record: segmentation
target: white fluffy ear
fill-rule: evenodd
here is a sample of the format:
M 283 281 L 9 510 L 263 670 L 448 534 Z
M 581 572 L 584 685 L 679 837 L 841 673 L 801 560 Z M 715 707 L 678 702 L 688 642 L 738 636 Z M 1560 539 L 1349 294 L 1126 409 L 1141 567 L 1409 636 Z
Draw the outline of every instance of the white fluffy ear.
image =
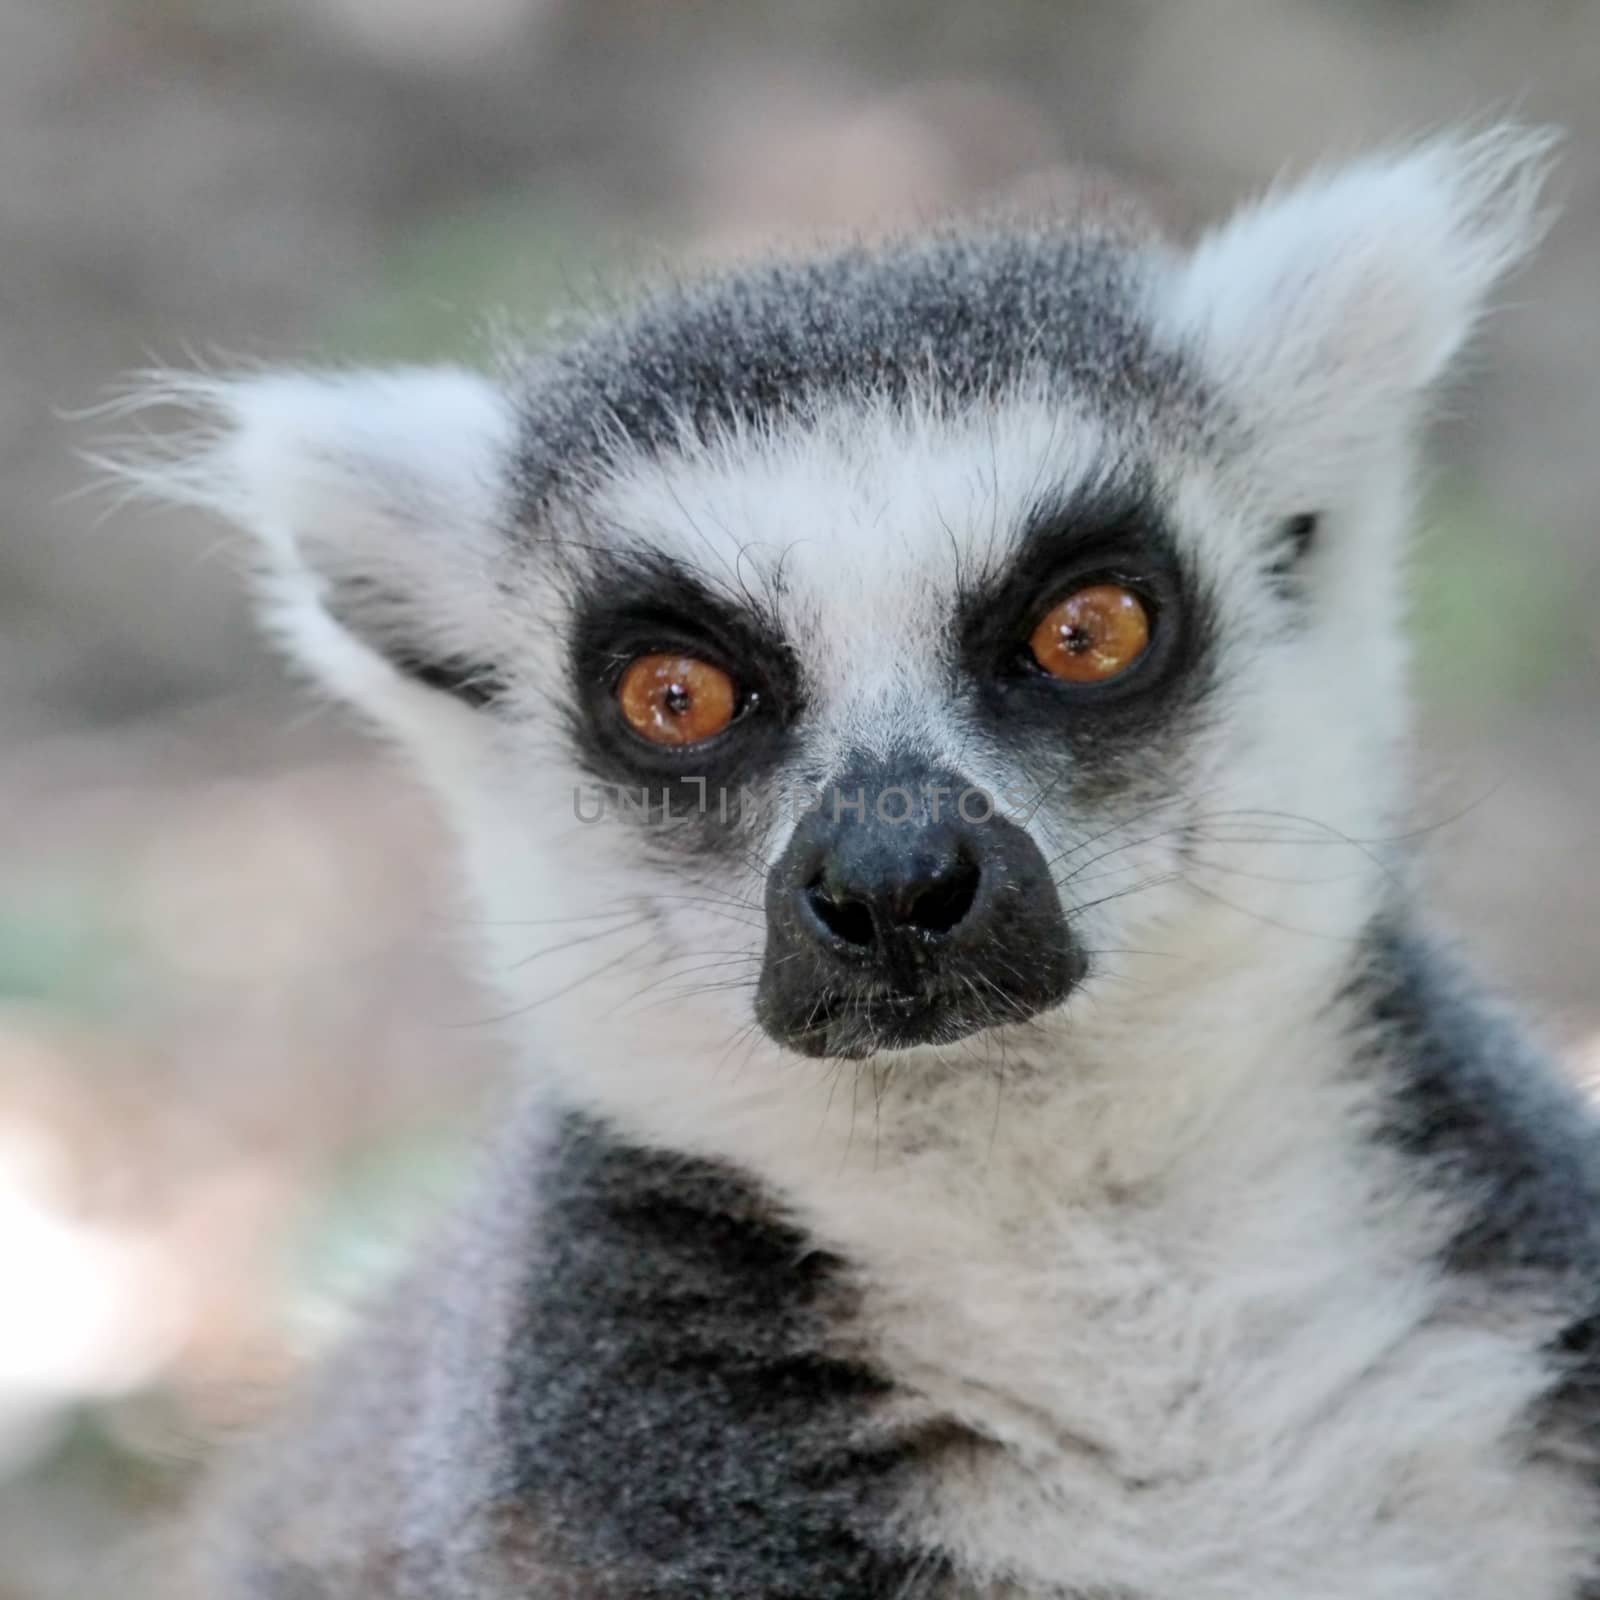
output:
M 1177 334 L 1244 414 L 1347 466 L 1349 451 L 1411 422 L 1428 387 L 1440 378 L 1473 329 L 1495 284 L 1534 246 L 1543 229 L 1537 201 L 1556 136 L 1547 130 L 1501 127 L 1477 134 L 1442 137 L 1325 173 L 1273 193 L 1203 237 L 1180 269 L 1169 308 Z
M 137 488 L 219 513 L 256 536 L 269 621 L 298 660 L 341 696 L 389 720 L 443 687 L 469 702 L 491 691 L 496 627 L 492 575 L 508 549 L 505 509 L 516 420 L 510 400 L 484 377 L 460 369 L 405 369 L 322 375 L 279 373 L 233 379 L 161 378 L 143 400 L 180 404 L 197 425 L 117 471 Z

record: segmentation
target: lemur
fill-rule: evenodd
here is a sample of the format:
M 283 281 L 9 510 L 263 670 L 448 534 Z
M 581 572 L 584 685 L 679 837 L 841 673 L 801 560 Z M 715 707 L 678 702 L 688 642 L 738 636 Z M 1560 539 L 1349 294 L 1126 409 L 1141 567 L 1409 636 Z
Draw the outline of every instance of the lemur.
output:
M 409 748 L 452 820 L 527 1094 L 481 1187 L 435 1254 L 228 1478 L 206 1527 L 206 1596 L 277 1600 L 1597 1600 L 1600 1589 L 1600 1139 L 1589 1107 L 1427 928 L 1406 841 L 1405 537 L 1429 401 L 1496 288 L 1541 231 L 1548 136 L 1508 127 L 1431 137 L 1284 184 L 1183 244 L 1103 188 L 1045 221 L 993 216 L 664 286 L 492 372 L 423 369 L 189 379 L 198 427 L 143 478 L 253 533 L 269 623 L 299 663 Z

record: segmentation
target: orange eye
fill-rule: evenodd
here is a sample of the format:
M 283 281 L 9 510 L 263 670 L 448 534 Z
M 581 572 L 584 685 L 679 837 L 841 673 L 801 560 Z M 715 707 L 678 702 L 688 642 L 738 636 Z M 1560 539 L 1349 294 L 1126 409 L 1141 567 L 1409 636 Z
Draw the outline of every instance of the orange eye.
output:
M 639 656 L 626 669 L 615 691 L 625 719 L 634 732 L 657 746 L 685 747 L 710 739 L 729 725 L 736 711 L 736 691 L 732 679 L 719 668 L 692 656 L 661 653 Z
M 1142 601 L 1133 592 L 1114 583 L 1089 585 L 1067 596 L 1047 613 L 1034 630 L 1029 641 L 1034 658 L 1042 668 L 1064 681 L 1080 684 L 1095 684 L 1116 677 L 1134 664 L 1147 649 L 1150 638 L 1150 617 Z

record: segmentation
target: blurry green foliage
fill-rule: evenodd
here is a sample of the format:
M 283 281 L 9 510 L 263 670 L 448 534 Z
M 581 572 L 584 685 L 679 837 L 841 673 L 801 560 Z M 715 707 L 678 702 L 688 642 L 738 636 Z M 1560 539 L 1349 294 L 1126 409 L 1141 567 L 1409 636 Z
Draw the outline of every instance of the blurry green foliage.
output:
M 55 1012 L 73 1016 L 101 1016 L 118 1008 L 125 996 L 124 976 L 128 951 L 99 907 L 89 898 L 63 887 L 52 892 L 16 893 L 0 903 L 0 1001 L 45 1004 Z
M 460 1127 L 432 1126 L 376 1140 L 346 1159 L 327 1185 L 309 1197 L 304 1221 L 288 1251 L 282 1303 L 294 1336 L 316 1349 L 344 1331 L 349 1319 L 409 1261 L 449 1207 L 472 1163 L 473 1139 Z
M 469 209 L 436 216 L 392 244 L 377 280 L 333 319 L 319 343 L 331 346 L 333 353 L 364 361 L 405 362 L 482 359 L 506 335 L 536 341 L 553 314 L 582 311 L 607 301 L 625 241 L 580 206 L 518 194 L 500 194 Z
M 1587 652 L 1584 597 L 1560 562 L 1528 560 L 1529 548 L 1550 549 L 1551 541 L 1523 539 L 1508 517 L 1496 514 L 1480 499 L 1458 486 L 1438 493 L 1425 515 L 1413 579 L 1413 622 L 1419 686 L 1427 700 L 1444 711 L 1515 708 L 1533 701 Z
M 36 1469 L 43 1487 L 54 1481 L 70 1488 L 73 1495 L 109 1504 L 156 1506 L 171 1503 L 191 1473 L 193 1464 L 185 1453 L 176 1449 L 157 1450 L 144 1446 L 128 1429 L 116 1426 L 118 1412 L 115 1405 L 78 1405 L 67 1415 L 55 1444 Z M 165 1416 L 172 1411 L 171 1398 L 152 1391 L 136 1402 Z M 181 1426 L 168 1420 L 173 1440 L 181 1438 Z

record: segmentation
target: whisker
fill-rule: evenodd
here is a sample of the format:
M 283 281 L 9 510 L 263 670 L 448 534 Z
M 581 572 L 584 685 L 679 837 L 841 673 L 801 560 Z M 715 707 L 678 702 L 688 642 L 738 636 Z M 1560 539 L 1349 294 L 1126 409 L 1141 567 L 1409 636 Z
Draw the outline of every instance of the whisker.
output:
M 653 934 L 650 939 L 644 941 L 537 1000 L 503 1013 L 459 1026 L 490 1026 L 516 1019 L 571 994 L 596 978 L 649 949 L 656 942 Z
M 575 938 L 566 939 L 545 947 L 512 963 L 507 970 L 516 971 L 550 955 L 562 952 L 601 940 L 610 938 L 645 924 L 651 919 L 647 915 L 636 917 L 633 921 L 617 928 L 609 928 Z
M 1248 907 L 1238 905 L 1220 894 L 1194 882 L 1181 874 L 1173 874 L 1183 882 L 1185 888 L 1237 914 L 1250 917 L 1266 926 L 1288 933 L 1339 944 L 1354 945 L 1360 942 L 1361 935 L 1334 934 L 1320 930 L 1298 927 Z

